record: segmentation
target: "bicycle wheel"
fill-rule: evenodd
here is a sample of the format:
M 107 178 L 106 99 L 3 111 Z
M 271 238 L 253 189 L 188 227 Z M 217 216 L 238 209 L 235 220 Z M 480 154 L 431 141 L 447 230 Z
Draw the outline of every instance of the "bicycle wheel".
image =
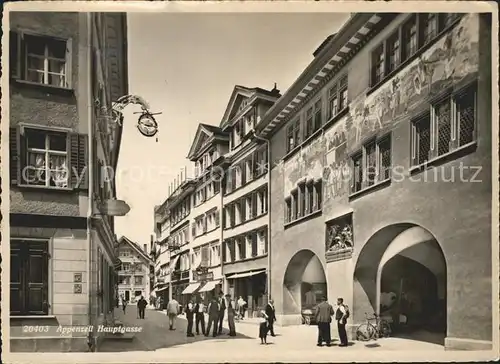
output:
M 311 324 L 311 320 L 310 316 L 307 315 L 304 317 L 305 325 L 309 325 Z
M 372 339 L 375 335 L 375 328 L 370 324 L 365 323 L 360 325 L 359 325 L 357 329 L 356 330 L 356 340 L 361 341 L 368 341 Z
M 383 320 L 382 319 L 379 323 L 379 337 L 381 338 L 385 338 L 390 336 L 392 330 L 391 329 L 390 325 L 387 321 Z

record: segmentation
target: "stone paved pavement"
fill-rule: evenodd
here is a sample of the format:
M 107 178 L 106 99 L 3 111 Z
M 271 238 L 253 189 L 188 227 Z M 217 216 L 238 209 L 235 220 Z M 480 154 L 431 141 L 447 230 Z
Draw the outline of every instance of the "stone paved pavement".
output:
M 277 336 L 268 338 L 269 345 L 260 345 L 257 325 L 248 323 L 236 323 L 237 337 L 223 335 L 216 338 L 200 336 L 192 338 L 186 337 L 186 320 L 182 315 L 178 318 L 176 331 L 168 331 L 168 317 L 162 312 L 146 310 L 146 320 L 137 320 L 135 310 L 129 310 L 126 315 L 117 312 L 118 317 L 126 326 L 135 325 L 142 325 L 143 329 L 131 342 L 121 341 L 103 343 L 100 353 L 80 353 L 70 357 L 72 363 L 103 362 L 135 363 L 140 362 L 188 362 L 199 363 L 204 362 L 221 363 L 244 362 L 248 363 L 275 362 L 314 362 L 393 361 L 440 361 L 462 361 L 491 360 L 491 352 L 459 352 L 445 351 L 443 346 L 406 339 L 390 338 L 369 342 L 355 342 L 347 348 L 337 347 L 338 339 L 332 347 L 316 347 L 316 326 L 298 326 L 276 327 Z M 69 358 L 68 354 L 53 354 L 37 353 L 37 358 L 41 361 L 50 360 L 54 363 L 67 363 Z M 32 362 L 32 357 L 20 354 L 15 356 L 15 362 Z M 10 354 L 12 360 L 15 355 Z
M 189 345 L 201 341 L 213 341 L 222 342 L 226 340 L 245 339 L 244 335 L 239 335 L 234 338 L 227 336 L 228 330 L 224 330 L 222 335 L 215 338 L 201 335 L 193 337 L 187 337 L 187 321 L 183 316 L 179 316 L 176 323 L 176 331 L 169 331 L 168 317 L 162 312 L 150 309 L 146 310 L 145 319 L 138 319 L 136 309 L 129 307 L 133 309 L 127 309 L 125 315 L 119 308 L 115 312 L 115 317 L 119 320 L 126 326 L 138 326 L 142 327 L 142 331 L 136 334 L 132 340 L 105 340 L 99 348 L 99 352 L 145 351 L 149 351 L 181 345 Z M 193 329 L 194 334 L 196 329 Z

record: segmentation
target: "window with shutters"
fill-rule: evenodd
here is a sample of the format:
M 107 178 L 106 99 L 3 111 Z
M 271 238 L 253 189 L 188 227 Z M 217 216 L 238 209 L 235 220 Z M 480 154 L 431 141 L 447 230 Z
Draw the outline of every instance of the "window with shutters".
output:
M 9 140 L 10 144 L 10 171 L 12 184 L 26 187 L 60 189 L 88 189 L 86 163 L 87 139 L 86 135 L 73 133 L 60 129 L 32 127 L 22 123 L 19 127 L 10 128 Z
M 49 271 L 48 267 L 49 255 L 48 242 L 35 240 L 12 239 L 10 243 L 10 314 L 14 316 L 27 315 L 48 315 L 50 306 L 48 293 L 49 287 Z
M 430 106 L 430 110 L 412 121 L 411 128 L 411 167 L 418 167 L 451 154 L 459 149 L 475 144 L 476 140 L 477 116 L 477 85 L 475 82 L 452 94 L 442 95 L 439 101 L 435 102 Z
M 14 79 L 61 88 L 72 88 L 71 79 L 72 40 L 26 33 L 21 31 L 10 31 L 10 45 L 9 49 L 10 59 L 10 69 L 11 75 Z
M 353 174 L 351 182 L 351 194 L 355 194 L 368 188 L 390 180 L 391 176 L 391 165 L 392 161 L 391 142 L 391 134 L 387 134 L 379 138 L 370 140 L 363 145 L 360 151 L 355 152 L 351 158 Z

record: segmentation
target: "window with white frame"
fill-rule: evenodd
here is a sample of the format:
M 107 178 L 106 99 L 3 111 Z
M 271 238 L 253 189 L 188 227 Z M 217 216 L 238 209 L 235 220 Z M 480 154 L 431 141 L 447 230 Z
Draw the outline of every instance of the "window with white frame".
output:
M 257 255 L 259 256 L 263 255 L 267 253 L 267 231 L 265 230 L 261 230 L 257 232 Z
M 245 208 L 245 220 L 249 220 L 253 218 L 254 216 L 254 212 L 252 208 L 253 206 L 253 201 L 254 197 L 253 194 L 249 194 L 244 200 Z
M 254 164 L 253 155 L 252 153 L 251 157 L 244 162 L 245 166 L 245 176 L 246 182 L 250 182 L 253 178 L 253 170 L 254 170 L 253 166 Z
M 21 172 L 22 177 L 27 185 L 31 185 L 48 186 L 64 188 L 68 187 L 69 178 L 68 167 L 68 144 L 67 133 L 61 132 L 49 131 L 25 128 L 24 133 L 24 138 L 26 145 L 25 161 L 22 161 L 23 168 Z
M 243 260 L 246 259 L 247 255 L 246 244 L 246 240 L 243 238 L 245 237 L 239 237 L 235 239 L 237 246 L 239 260 Z
M 60 39 L 50 36 L 30 34 L 17 31 L 10 31 L 10 54 L 11 72 L 13 77 L 19 79 L 31 82 L 63 88 L 71 88 L 71 64 L 72 44 L 71 39 Z

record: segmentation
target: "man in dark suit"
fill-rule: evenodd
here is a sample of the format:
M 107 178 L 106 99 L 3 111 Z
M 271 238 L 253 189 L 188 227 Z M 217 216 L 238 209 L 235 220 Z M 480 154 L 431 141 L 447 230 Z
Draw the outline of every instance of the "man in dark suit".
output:
M 205 306 L 203 302 L 201 297 L 198 297 L 198 302 L 195 306 L 196 329 L 196 334 L 199 335 L 200 331 L 199 327 L 201 323 L 201 331 L 204 335 L 205 331 Z
M 193 322 L 195 311 L 195 306 L 192 299 L 191 298 L 186 306 L 186 318 L 188 322 L 187 329 L 187 336 L 189 337 L 193 337 L 194 335 L 192 331 L 193 331 Z
M 222 292 L 220 292 L 218 301 L 219 307 L 218 325 L 216 321 L 216 327 L 218 326 L 218 329 L 217 331 L 219 335 L 222 333 L 222 329 L 224 316 L 226 308 L 226 301 Z
M 318 329 L 318 337 L 317 346 L 322 346 L 322 342 L 325 341 L 327 346 L 331 346 L 331 325 L 332 317 L 334 313 L 333 307 L 328 303 L 326 297 L 323 297 L 321 303 L 316 307 L 315 312 L 315 319 L 317 323 Z
M 208 323 L 207 328 L 205 334 L 205 336 L 209 336 L 210 330 L 213 323 L 213 337 L 216 337 L 218 331 L 218 327 L 219 313 L 220 313 L 218 301 L 214 296 L 209 304 L 207 309 L 208 315 Z
M 268 328 L 270 332 L 271 336 L 275 336 L 274 330 L 274 326 L 273 325 L 276 319 L 275 313 L 274 302 L 271 298 L 266 306 L 265 311 L 265 312 L 268 318 Z

